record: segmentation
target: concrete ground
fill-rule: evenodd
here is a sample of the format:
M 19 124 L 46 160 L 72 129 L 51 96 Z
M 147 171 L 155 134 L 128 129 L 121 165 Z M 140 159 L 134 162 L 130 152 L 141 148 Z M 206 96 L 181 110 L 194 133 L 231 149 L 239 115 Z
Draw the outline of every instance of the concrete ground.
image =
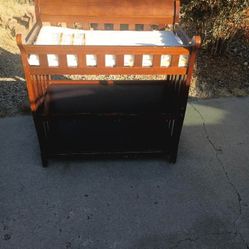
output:
M 55 249 L 59 248 L 116 249 L 243 249 L 249 249 L 249 98 L 226 98 L 189 102 L 180 144 L 178 160 L 174 166 L 162 160 L 125 160 L 89 161 L 79 160 L 75 161 L 51 160 L 47 169 L 41 167 L 38 144 L 31 116 L 23 116 L 0 119 L 0 249 Z

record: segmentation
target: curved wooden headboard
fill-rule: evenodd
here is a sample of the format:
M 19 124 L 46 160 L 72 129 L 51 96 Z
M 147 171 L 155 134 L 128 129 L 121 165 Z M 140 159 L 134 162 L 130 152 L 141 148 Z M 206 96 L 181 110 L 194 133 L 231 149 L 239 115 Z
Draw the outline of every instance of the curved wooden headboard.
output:
M 113 23 L 136 24 L 176 24 L 179 20 L 179 9 L 180 5 L 179 0 L 35 0 L 36 8 L 36 14 L 37 20 L 41 20 L 43 22 L 80 22 Z

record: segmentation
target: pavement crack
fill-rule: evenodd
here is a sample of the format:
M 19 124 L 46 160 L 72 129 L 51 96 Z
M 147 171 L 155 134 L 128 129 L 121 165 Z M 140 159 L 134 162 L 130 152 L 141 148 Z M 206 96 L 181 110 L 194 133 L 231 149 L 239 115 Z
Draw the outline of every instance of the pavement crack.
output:
M 212 148 L 215 154 L 216 159 L 219 164 L 220 165 L 223 172 L 229 185 L 230 185 L 236 195 L 238 203 L 238 216 L 233 223 L 235 228 L 235 234 L 238 234 L 247 247 L 247 249 L 249 249 L 249 245 L 248 245 L 246 240 L 244 239 L 242 235 L 238 230 L 238 224 L 237 224 L 241 217 L 242 213 L 242 204 L 241 206 L 242 199 L 238 189 L 232 181 L 226 169 L 224 164 L 220 158 L 219 155 L 222 151 L 222 149 L 218 148 L 215 144 L 210 137 L 210 136 L 206 127 L 206 121 L 204 117 L 200 111 L 191 103 L 190 104 L 193 110 L 197 113 L 200 118 L 202 122 L 202 125 L 205 136 L 208 142 Z
M 202 121 L 202 124 L 203 128 L 206 138 L 213 149 L 214 150 L 217 152 L 222 152 L 222 149 L 217 147 L 210 137 L 207 130 L 206 125 L 206 121 L 204 117 L 198 109 L 191 103 L 190 105 L 199 116 Z
M 234 233 L 235 237 L 239 237 L 241 241 L 245 244 L 246 248 L 247 249 L 249 249 L 249 245 L 243 236 L 238 230 L 236 226 L 235 227 L 235 232 Z
M 179 247 L 180 244 L 188 241 L 189 242 L 195 242 L 200 239 L 199 238 L 199 237 L 194 238 L 188 237 L 189 238 L 182 239 L 177 241 L 174 246 L 172 246 L 168 249 L 173 249 Z

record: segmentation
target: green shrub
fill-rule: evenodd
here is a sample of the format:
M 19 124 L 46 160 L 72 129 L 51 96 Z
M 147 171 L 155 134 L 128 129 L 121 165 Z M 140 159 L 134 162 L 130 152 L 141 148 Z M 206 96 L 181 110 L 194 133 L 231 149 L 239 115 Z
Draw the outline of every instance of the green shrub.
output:
M 232 41 L 245 33 L 249 23 L 247 19 L 248 16 L 249 2 L 248 0 L 186 0 L 182 2 L 182 19 L 185 24 L 190 28 L 194 28 L 196 32 L 202 36 L 203 47 L 208 49 L 213 55 L 221 54 L 225 52 L 229 46 Z

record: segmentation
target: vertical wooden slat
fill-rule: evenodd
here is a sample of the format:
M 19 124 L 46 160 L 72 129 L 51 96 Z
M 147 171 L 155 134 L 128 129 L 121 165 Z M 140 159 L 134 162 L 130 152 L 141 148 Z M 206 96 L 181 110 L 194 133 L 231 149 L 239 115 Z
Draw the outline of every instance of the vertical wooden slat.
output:
M 116 55 L 116 66 L 119 67 L 124 67 L 124 55 Z
M 114 27 L 113 25 L 114 29 L 115 30 L 120 30 L 120 24 L 114 23 Z
M 43 89 L 43 94 L 45 94 L 48 86 L 47 80 L 47 76 L 46 75 L 42 75 L 40 76 L 41 80 L 39 81 L 42 81 Z
M 134 66 L 137 67 L 142 67 L 142 59 L 143 55 L 139 54 L 137 54 L 136 56 L 135 54 L 135 59 Z
M 105 54 L 98 54 L 97 57 L 97 67 L 100 68 L 106 67 L 105 66 Z
M 36 84 L 38 85 L 39 91 L 40 91 L 39 96 L 43 96 L 45 91 L 45 86 L 43 78 L 42 79 L 41 81 L 39 76 L 39 78 L 36 77 Z
M 160 67 L 161 61 L 161 55 L 153 55 L 153 65 L 151 66 L 156 67 Z
M 43 67 L 48 67 L 48 63 L 47 54 L 40 54 L 39 56 L 40 66 Z
M 39 107 L 40 103 L 41 105 L 43 101 L 43 90 L 41 84 L 41 83 L 37 77 L 33 76 L 32 79 L 33 77 L 33 84 L 35 85 L 36 93 L 36 102 Z
M 179 55 L 172 55 L 171 64 L 172 67 L 178 67 L 179 59 Z
M 59 57 L 59 67 L 67 67 L 68 66 L 67 63 L 67 58 L 66 54 L 61 54 L 57 57 Z
M 31 80 L 34 91 L 36 97 L 35 98 L 35 102 L 36 102 L 39 95 L 38 96 L 38 91 L 36 82 L 35 77 L 34 75 L 31 75 Z
M 46 83 L 45 81 L 46 85 L 45 84 L 46 88 L 49 86 L 49 82 L 51 79 L 52 78 L 51 75 L 46 75 Z
M 40 79 L 40 75 L 34 75 L 33 77 L 35 80 L 34 81 L 38 88 L 39 88 L 39 92 L 37 96 L 40 96 L 42 94 L 43 96 L 43 91 L 44 87 L 41 80 Z
M 128 26 L 129 30 L 134 31 L 135 31 L 135 24 L 129 24 L 129 28 Z
M 77 53 L 79 54 L 77 54 L 78 58 L 78 67 L 81 68 L 85 68 L 86 66 L 86 54 Z
M 37 84 L 39 90 L 39 94 L 43 94 L 44 88 L 43 84 L 42 83 L 39 78 L 39 75 L 35 75 L 31 76 L 33 77 L 35 84 Z
M 45 75 L 43 75 L 42 78 L 43 78 L 42 82 L 43 88 L 43 94 L 45 94 L 48 86 L 47 80 L 47 76 Z

